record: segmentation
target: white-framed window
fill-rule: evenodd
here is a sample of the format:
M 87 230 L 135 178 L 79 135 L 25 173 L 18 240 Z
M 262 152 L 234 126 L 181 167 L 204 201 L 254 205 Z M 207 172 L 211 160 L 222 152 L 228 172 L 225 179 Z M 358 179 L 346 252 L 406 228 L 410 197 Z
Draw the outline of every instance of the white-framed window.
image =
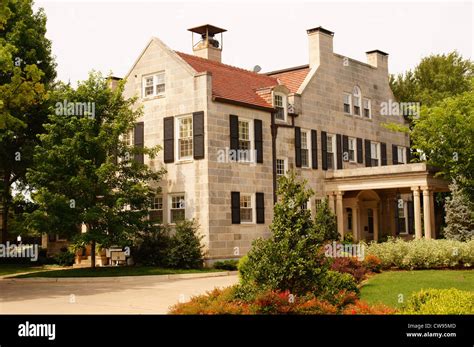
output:
M 280 93 L 275 93 L 274 96 L 274 106 L 276 110 L 275 119 L 278 120 L 282 121 L 286 121 L 287 117 L 287 99 L 285 95 Z
M 163 197 L 161 196 L 157 196 L 153 197 L 149 211 L 149 220 L 153 222 L 158 224 L 162 224 L 163 222 Z
M 278 178 L 285 175 L 287 171 L 287 159 L 285 158 L 277 158 L 276 163 L 276 172 L 277 178 Z
M 254 200 L 253 195 L 249 194 L 241 194 L 240 197 L 240 217 L 241 223 L 253 223 L 254 221 L 254 210 L 253 208 L 254 204 Z
M 353 109 L 354 109 L 354 113 L 356 116 L 360 116 L 361 114 L 361 92 L 359 87 L 355 86 L 353 89 L 353 100 L 354 104 Z
M 142 94 L 144 98 L 149 97 L 163 95 L 165 94 L 165 73 L 163 70 L 162 72 L 156 73 L 151 75 L 143 76 L 142 81 L 142 90 L 143 88 Z
M 310 210 L 311 212 L 311 201 L 309 200 L 305 202 L 301 205 L 301 209 L 306 210 Z
M 406 164 L 407 163 L 406 152 L 406 147 L 401 146 L 397 146 L 397 162 L 402 164 Z
M 352 95 L 349 93 L 344 93 L 343 98 L 343 103 L 344 113 L 348 114 L 352 114 Z
M 372 118 L 371 109 L 371 100 L 367 98 L 364 98 L 363 101 L 363 107 L 364 117 L 369 119 Z
M 407 219 L 408 211 L 408 206 L 407 202 L 401 199 L 397 201 L 398 213 L 398 220 L 399 234 L 408 234 L 408 217 Z
M 253 137 L 253 122 L 247 119 L 243 119 L 239 117 L 238 123 L 239 131 L 239 143 L 238 154 L 240 162 L 251 162 L 253 158 L 252 159 Z
M 315 212 L 316 214 L 321 207 L 323 198 L 322 200 L 322 198 L 317 198 L 313 201 L 315 201 Z
M 371 166 L 380 166 L 380 144 L 377 142 L 371 142 Z
M 133 131 L 131 130 L 127 132 L 123 134 L 122 135 L 122 142 L 127 146 L 132 146 L 133 144 Z
M 307 168 L 311 167 L 311 163 L 310 150 L 311 149 L 310 144 L 310 131 L 301 129 L 301 165 L 303 168 Z
M 330 169 L 335 169 L 335 164 L 336 144 L 336 135 L 331 134 L 327 134 L 327 168 Z
M 185 219 L 185 198 L 184 194 L 175 194 L 169 196 L 169 221 L 173 224 L 179 221 L 181 221 Z
M 356 138 L 349 137 L 348 140 L 348 158 L 349 162 L 356 162 L 357 154 L 357 149 Z
M 353 215 L 352 208 L 346 208 L 347 222 L 347 230 L 352 230 L 353 226 Z
M 178 160 L 185 160 L 193 158 L 193 120 L 192 116 L 184 116 L 176 118 L 176 152 L 178 156 Z

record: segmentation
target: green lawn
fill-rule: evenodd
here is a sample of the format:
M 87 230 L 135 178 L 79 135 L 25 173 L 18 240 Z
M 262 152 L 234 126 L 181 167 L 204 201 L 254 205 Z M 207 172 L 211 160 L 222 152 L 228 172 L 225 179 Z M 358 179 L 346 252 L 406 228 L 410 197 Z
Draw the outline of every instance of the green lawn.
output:
M 37 264 L 33 265 L 27 264 L 0 264 L 0 276 L 16 274 L 16 273 L 31 272 L 46 270 L 44 266 L 38 266 Z
M 390 271 L 375 275 L 368 280 L 363 286 L 361 290 L 361 298 L 371 304 L 381 303 L 398 308 L 403 304 L 399 302 L 400 294 L 404 295 L 402 298 L 405 302 L 411 294 L 422 289 L 435 288 L 440 289 L 455 288 L 467 291 L 474 291 L 474 270 L 419 270 L 415 271 Z
M 203 269 L 167 269 L 155 267 L 128 266 L 126 267 L 99 267 L 94 269 L 88 268 L 64 269 L 65 270 L 45 271 L 32 273 L 16 276 L 20 278 L 45 277 L 52 278 L 81 277 L 103 277 L 126 276 L 136 276 L 157 275 L 180 274 L 214 272 L 221 272 L 222 270 L 211 269 L 207 268 Z

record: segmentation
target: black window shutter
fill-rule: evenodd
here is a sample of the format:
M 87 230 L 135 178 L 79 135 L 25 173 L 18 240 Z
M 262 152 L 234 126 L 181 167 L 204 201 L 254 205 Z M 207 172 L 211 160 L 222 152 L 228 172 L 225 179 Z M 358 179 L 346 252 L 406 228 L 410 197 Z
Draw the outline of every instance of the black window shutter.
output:
M 371 141 L 367 139 L 364 140 L 365 150 L 365 166 L 367 167 L 371 167 Z
M 387 148 L 386 143 L 381 143 L 381 164 L 382 166 L 386 166 L 387 164 Z
M 232 224 L 240 224 L 240 192 L 231 192 L 231 214 Z
M 337 159 L 337 169 L 341 169 L 343 168 L 342 153 L 342 136 L 339 134 L 337 134 L 336 137 L 336 141 Z
M 136 124 L 135 122 L 134 135 L 134 147 L 139 148 L 143 149 L 144 147 L 144 123 L 142 122 L 137 122 Z M 141 164 L 144 164 L 144 154 L 142 153 L 135 153 L 134 158 L 135 161 Z
M 359 163 L 363 163 L 363 142 L 361 138 L 357 138 L 356 143 L 357 141 L 357 162 Z
M 398 163 L 398 149 L 397 145 L 392 145 L 392 163 L 393 165 L 397 165 Z
M 406 150 L 406 157 L 407 163 L 410 163 L 411 159 L 411 151 L 410 147 L 407 147 Z
M 301 128 L 299 127 L 295 127 L 295 163 L 296 167 L 301 167 L 302 163 L 301 162 Z
M 344 135 L 342 137 L 342 143 L 343 159 L 346 158 L 346 161 L 349 161 L 349 151 L 348 140 L 348 136 Z
M 204 130 L 204 111 L 193 112 L 193 155 L 194 159 L 202 159 L 205 157 Z
M 170 163 L 174 162 L 174 117 L 167 117 L 165 118 L 164 119 L 164 162 L 166 163 Z
M 317 170 L 318 166 L 317 145 L 317 131 L 315 130 L 311 130 L 311 146 L 312 164 L 312 168 Z
M 254 122 L 254 131 L 255 149 L 257 152 L 256 156 L 257 155 L 256 159 L 257 163 L 263 163 L 263 143 L 262 124 L 262 120 L 255 119 Z
M 321 140 L 322 158 L 322 168 L 323 170 L 327 170 L 327 133 L 323 131 L 321 133 Z
M 258 192 L 256 194 L 256 220 L 257 224 L 263 224 L 265 223 L 264 206 L 264 193 Z
M 238 116 L 234 115 L 230 115 L 229 117 L 230 127 L 230 150 L 234 150 L 236 154 L 236 158 L 238 158 L 237 153 L 237 152 L 239 148 L 239 137 L 238 120 Z

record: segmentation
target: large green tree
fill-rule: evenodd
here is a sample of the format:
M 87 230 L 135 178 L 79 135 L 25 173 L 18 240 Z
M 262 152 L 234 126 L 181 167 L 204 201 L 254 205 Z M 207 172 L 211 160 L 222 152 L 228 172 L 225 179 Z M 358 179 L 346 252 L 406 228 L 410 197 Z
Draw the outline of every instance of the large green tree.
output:
M 474 74 L 474 65 L 472 61 L 464 58 L 454 51 L 448 54 L 442 54 L 432 55 L 423 58 L 415 68 L 397 76 L 391 75 L 390 82 L 391 88 L 397 100 L 401 102 L 417 102 L 424 106 L 432 106 L 444 99 L 453 96 L 458 95 L 470 90 L 470 81 Z
M 2 0 L 0 4 L 0 206 L 2 212 L 1 238 L 4 242 L 7 238 L 9 211 L 13 203 L 12 188 L 15 184 L 25 184 L 25 176 L 27 168 L 31 166 L 33 149 L 38 142 L 37 134 L 43 131 L 42 125 L 45 121 L 47 116 L 47 92 L 55 77 L 55 65 L 51 52 L 51 43 L 46 37 L 46 17 L 42 8 L 35 13 L 32 8 L 33 0 Z
M 159 147 L 150 148 L 131 145 L 124 140 L 123 134 L 129 134 L 133 129 L 136 121 L 141 115 L 141 109 L 134 108 L 135 99 L 123 99 L 123 82 L 115 89 L 109 89 L 107 79 L 98 73 L 91 73 L 88 80 L 79 83 L 78 88 L 74 89 L 67 85 L 60 85 L 51 97 L 56 104 L 49 117 L 49 123 L 45 125 L 46 132 L 40 136 L 42 145 L 35 147 L 35 168 L 29 170 L 27 176 L 33 190 L 32 197 L 39 208 L 26 219 L 30 230 L 63 235 L 70 238 L 74 236 L 76 245 L 91 245 L 91 266 L 95 266 L 96 244 L 106 247 L 113 244 L 124 245 L 130 242 L 136 234 L 148 227 L 145 217 L 152 198 L 158 190 L 152 188 L 160 180 L 163 170 L 153 170 L 139 160 L 141 155 L 147 155 L 152 158 L 157 154 Z M 69 105 L 78 105 L 87 102 L 87 112 L 80 112 Z M 78 234 L 77 229 L 82 223 L 87 226 L 87 232 Z

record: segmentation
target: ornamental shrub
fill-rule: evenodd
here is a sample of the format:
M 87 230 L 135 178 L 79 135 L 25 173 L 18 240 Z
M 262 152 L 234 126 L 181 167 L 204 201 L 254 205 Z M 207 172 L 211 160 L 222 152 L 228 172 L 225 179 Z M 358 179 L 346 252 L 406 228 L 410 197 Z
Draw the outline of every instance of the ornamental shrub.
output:
M 474 314 L 474 292 L 463 291 L 453 288 L 449 289 L 434 289 L 422 290 L 412 295 L 408 300 L 401 313 L 410 314 Z

